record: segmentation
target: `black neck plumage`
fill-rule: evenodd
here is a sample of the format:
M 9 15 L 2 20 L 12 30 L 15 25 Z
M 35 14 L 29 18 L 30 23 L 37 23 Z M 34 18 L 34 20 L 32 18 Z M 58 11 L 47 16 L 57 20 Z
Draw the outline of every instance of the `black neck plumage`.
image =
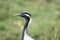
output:
M 28 34 L 27 28 L 28 26 L 28 24 L 30 20 L 30 18 L 26 19 L 26 20 L 23 30 L 22 36 L 22 40 L 25 40 L 23 39 L 24 37 L 24 33 Z

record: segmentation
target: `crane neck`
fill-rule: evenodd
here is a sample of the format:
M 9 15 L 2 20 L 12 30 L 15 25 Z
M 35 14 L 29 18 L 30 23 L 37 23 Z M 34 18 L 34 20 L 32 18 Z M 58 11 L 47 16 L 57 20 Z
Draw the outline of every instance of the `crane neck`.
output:
M 28 34 L 27 28 L 30 20 L 30 18 L 26 19 L 25 20 L 25 24 L 23 29 L 22 40 L 25 40 L 23 39 L 25 34 Z

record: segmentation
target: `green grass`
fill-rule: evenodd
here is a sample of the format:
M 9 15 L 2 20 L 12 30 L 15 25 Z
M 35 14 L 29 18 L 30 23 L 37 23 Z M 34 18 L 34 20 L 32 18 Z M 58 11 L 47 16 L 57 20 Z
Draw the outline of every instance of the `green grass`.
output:
M 16 24 L 16 21 L 22 22 L 22 25 L 24 25 L 24 19 L 20 17 L 16 17 L 15 14 L 17 14 L 23 11 L 27 11 L 31 13 L 32 15 L 32 22 L 29 26 L 28 29 L 28 33 L 29 31 L 30 36 L 36 40 L 60 40 L 60 0 L 51 0 L 50 2 L 41 0 L 0 0 L 0 40 L 21 40 L 22 32 L 21 28 Z

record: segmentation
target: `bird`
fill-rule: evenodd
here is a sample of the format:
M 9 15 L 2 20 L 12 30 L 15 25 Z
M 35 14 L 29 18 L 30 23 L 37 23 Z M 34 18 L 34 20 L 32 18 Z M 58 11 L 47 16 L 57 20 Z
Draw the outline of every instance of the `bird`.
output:
M 19 16 L 25 19 L 25 22 L 22 34 L 22 40 L 35 40 L 28 35 L 28 31 L 27 31 L 29 23 L 31 23 L 31 14 L 28 12 L 22 12 L 18 14 L 15 16 Z

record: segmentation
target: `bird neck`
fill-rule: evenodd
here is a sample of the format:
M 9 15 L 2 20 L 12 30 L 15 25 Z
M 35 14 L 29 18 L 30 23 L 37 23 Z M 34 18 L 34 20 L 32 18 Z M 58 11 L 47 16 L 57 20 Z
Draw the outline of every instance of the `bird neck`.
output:
M 25 24 L 23 29 L 22 40 L 24 40 L 23 37 L 24 39 L 24 35 L 28 34 L 27 28 L 30 20 L 30 18 L 28 19 L 26 19 Z

